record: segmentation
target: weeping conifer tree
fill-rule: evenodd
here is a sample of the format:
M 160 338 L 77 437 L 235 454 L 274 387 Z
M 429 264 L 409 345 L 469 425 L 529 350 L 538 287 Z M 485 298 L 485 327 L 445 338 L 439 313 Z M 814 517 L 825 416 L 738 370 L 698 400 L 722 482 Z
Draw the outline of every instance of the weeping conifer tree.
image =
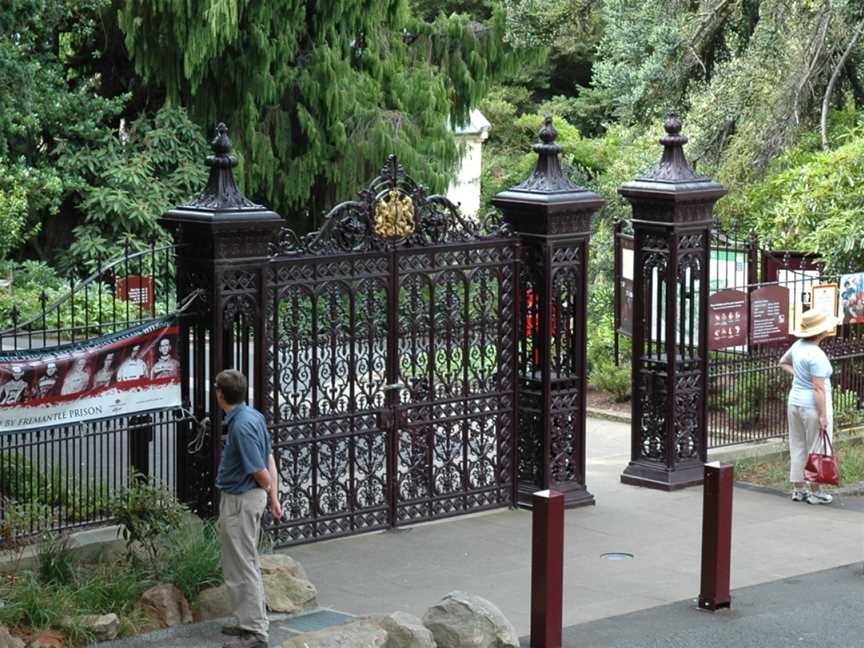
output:
M 165 87 L 169 101 L 182 103 L 208 131 L 220 120 L 227 121 L 245 163 L 240 167 L 246 192 L 281 212 L 301 231 L 320 224 L 319 211 L 352 196 L 381 166 L 387 155 L 396 152 L 412 175 L 435 191 L 443 191 L 460 155 L 447 125 L 464 121 L 491 81 L 519 64 L 517 54 L 503 45 L 504 15 L 499 9 L 483 24 L 462 15 L 439 16 L 429 22 L 414 16 L 407 0 L 128 0 L 119 18 L 135 68 L 149 80 Z M 306 206 L 312 216 L 301 216 Z

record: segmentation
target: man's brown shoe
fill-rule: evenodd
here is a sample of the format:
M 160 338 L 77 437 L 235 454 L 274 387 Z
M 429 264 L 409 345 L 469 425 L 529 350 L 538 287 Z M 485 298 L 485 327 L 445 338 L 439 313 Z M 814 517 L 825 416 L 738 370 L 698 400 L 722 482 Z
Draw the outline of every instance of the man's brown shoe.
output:
M 228 636 L 234 636 L 241 637 L 246 635 L 250 633 L 241 627 L 237 625 L 224 625 L 221 629 L 221 633 Z
M 255 635 L 247 634 L 245 637 L 235 640 L 223 644 L 223 648 L 269 648 L 268 643 L 262 639 Z

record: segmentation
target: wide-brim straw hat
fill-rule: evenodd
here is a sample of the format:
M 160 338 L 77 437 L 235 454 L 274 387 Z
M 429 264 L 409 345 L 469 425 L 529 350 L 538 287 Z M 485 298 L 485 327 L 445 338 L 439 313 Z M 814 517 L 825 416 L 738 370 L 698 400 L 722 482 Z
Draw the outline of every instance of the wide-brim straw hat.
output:
M 793 335 L 800 338 L 808 338 L 816 336 L 822 333 L 834 330 L 837 325 L 837 319 L 819 310 L 812 309 L 803 313 L 798 323 L 793 332 Z

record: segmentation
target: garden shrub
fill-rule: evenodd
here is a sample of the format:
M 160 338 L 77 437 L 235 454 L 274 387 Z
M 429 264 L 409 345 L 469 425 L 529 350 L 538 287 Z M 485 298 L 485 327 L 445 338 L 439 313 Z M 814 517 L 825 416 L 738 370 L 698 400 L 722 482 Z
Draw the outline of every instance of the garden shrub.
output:
M 858 395 L 855 391 L 838 388 L 832 392 L 834 423 L 835 428 L 841 427 L 854 426 L 864 422 L 864 410 L 860 406 L 860 400 Z
M 590 386 L 611 394 L 615 402 L 625 402 L 631 397 L 631 370 L 629 364 L 615 365 L 614 361 L 604 360 L 595 364 L 589 376 L 589 382 Z
M 168 536 L 183 523 L 183 515 L 189 511 L 178 502 L 171 492 L 157 481 L 136 473 L 131 479 L 132 484 L 114 499 L 111 508 L 112 517 L 121 525 L 121 533 L 126 542 L 128 556 L 132 559 L 136 558 L 134 550 L 137 545 L 143 548 L 154 566 L 162 552 L 162 539 Z
M 45 471 L 34 465 L 32 461 L 20 453 L 5 451 L 0 454 L 0 490 L 8 497 L 23 502 L 34 503 L 51 506 L 64 502 L 67 498 L 65 490 L 53 474 Z

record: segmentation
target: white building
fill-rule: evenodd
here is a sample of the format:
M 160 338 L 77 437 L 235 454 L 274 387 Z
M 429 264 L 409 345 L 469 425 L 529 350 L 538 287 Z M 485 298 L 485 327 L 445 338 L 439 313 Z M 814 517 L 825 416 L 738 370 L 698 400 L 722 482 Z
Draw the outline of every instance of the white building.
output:
M 457 176 L 451 183 L 446 196 L 453 202 L 459 205 L 462 213 L 467 216 L 476 216 L 480 207 L 482 156 L 482 144 L 488 137 L 488 132 L 491 125 L 482 113 L 476 109 L 471 111 L 468 123 L 453 130 L 460 145 L 464 145 L 465 150 Z

